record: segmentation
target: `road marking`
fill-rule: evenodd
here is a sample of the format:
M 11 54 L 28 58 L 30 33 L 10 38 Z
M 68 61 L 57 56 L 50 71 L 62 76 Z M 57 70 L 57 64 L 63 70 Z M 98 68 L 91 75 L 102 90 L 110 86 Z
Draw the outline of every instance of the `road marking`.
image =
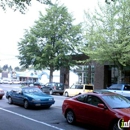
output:
M 36 120 L 32 118 L 30 118 L 26 116 L 22 115 L 18 113 L 16 113 L 12 111 L 2 108 L 0 108 L 0 110 L 7 111 L 5 112 L 11 113 L 15 115 L 19 116 L 26 119 L 39 123 L 47 126 L 58 130 L 64 130 L 64 129 L 51 125 L 41 121 Z

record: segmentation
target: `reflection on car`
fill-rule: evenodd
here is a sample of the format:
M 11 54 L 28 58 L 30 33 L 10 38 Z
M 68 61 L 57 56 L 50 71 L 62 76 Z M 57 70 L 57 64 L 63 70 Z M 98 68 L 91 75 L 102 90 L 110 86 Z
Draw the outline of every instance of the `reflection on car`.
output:
M 39 88 L 35 87 L 22 87 L 24 88 L 20 88 L 16 90 L 12 90 L 6 93 L 6 98 L 8 99 L 8 103 L 10 104 L 15 103 L 13 104 L 18 104 L 23 105 L 25 109 L 26 109 L 30 107 L 34 107 L 41 106 L 39 107 L 43 106 L 47 108 L 51 108 L 49 107 L 55 103 L 55 102 L 54 98 L 51 96 L 42 92 Z
M 129 121 L 130 119 L 130 100 L 121 95 L 107 91 L 95 91 L 97 92 L 87 93 L 86 93 L 69 98 L 65 99 L 62 106 L 62 112 L 64 116 L 69 124 L 74 124 L 72 123 L 79 122 L 84 123 L 86 124 L 95 126 L 96 128 L 100 128 L 104 130 L 119 130 L 118 126 L 118 122 L 120 119 L 124 119 L 125 121 Z

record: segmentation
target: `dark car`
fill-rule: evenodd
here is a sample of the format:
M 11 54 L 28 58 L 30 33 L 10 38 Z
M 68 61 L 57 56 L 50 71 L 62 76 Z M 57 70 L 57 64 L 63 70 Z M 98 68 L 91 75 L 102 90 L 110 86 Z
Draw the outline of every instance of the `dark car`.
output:
M 42 107 L 51 108 L 49 107 L 55 103 L 55 102 L 54 98 L 50 95 L 43 93 L 39 88 L 35 87 L 22 87 L 24 88 L 20 88 L 16 90 L 12 90 L 6 93 L 6 98 L 8 99 L 8 103 L 10 104 L 14 103 L 15 104 L 23 105 L 25 109 L 29 108 L 30 107 L 39 107 L 37 106 L 41 107 L 44 106 Z
M 43 84 L 38 82 L 34 82 L 33 85 L 41 89 L 43 87 L 45 86 Z
M 3 89 L 1 87 L 0 89 L 0 99 L 2 99 L 2 97 L 3 97 L 5 93 Z
M 104 130 L 120 130 L 120 129 L 124 130 L 124 128 L 125 126 L 122 124 L 126 122 L 128 124 L 130 120 L 130 100 L 121 95 L 107 91 L 96 91 L 98 92 L 86 93 L 69 98 L 66 98 L 63 103 L 62 108 L 62 112 L 64 116 L 69 124 L 73 124 L 77 122 L 83 123 L 89 125 L 91 125 Z M 130 127 L 128 127 L 125 130 L 130 130 Z
M 65 89 L 68 88 L 68 85 L 67 85 L 63 83 L 54 82 L 50 82 L 46 84 L 45 85 L 42 89 L 42 91 L 43 91 L 50 94 L 51 95 L 56 93 L 60 93 L 58 94 L 63 95 Z

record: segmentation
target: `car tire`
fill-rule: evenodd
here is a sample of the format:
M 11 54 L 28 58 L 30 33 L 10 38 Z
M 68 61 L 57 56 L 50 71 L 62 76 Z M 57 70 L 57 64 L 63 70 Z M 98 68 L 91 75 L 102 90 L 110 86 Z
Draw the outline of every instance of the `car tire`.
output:
M 27 100 L 25 100 L 24 103 L 24 108 L 27 109 L 29 108 L 29 104 Z
M 74 124 L 75 122 L 75 116 L 73 111 L 72 110 L 68 110 L 66 113 L 66 119 L 69 124 Z
M 69 96 L 68 92 L 65 92 L 65 96 L 68 97 L 69 97 Z
M 8 103 L 11 104 L 13 103 L 13 101 L 11 97 L 8 98 Z
M 50 90 L 49 93 L 51 96 L 53 94 L 53 90 Z
M 63 94 L 64 93 L 60 93 L 61 97 Z

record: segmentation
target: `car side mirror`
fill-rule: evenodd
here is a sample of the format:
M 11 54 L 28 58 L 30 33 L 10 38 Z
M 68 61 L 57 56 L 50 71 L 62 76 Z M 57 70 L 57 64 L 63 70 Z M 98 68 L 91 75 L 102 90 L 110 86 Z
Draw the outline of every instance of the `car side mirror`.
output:
M 98 105 L 99 108 L 106 109 L 107 108 L 104 104 L 100 103 Z

